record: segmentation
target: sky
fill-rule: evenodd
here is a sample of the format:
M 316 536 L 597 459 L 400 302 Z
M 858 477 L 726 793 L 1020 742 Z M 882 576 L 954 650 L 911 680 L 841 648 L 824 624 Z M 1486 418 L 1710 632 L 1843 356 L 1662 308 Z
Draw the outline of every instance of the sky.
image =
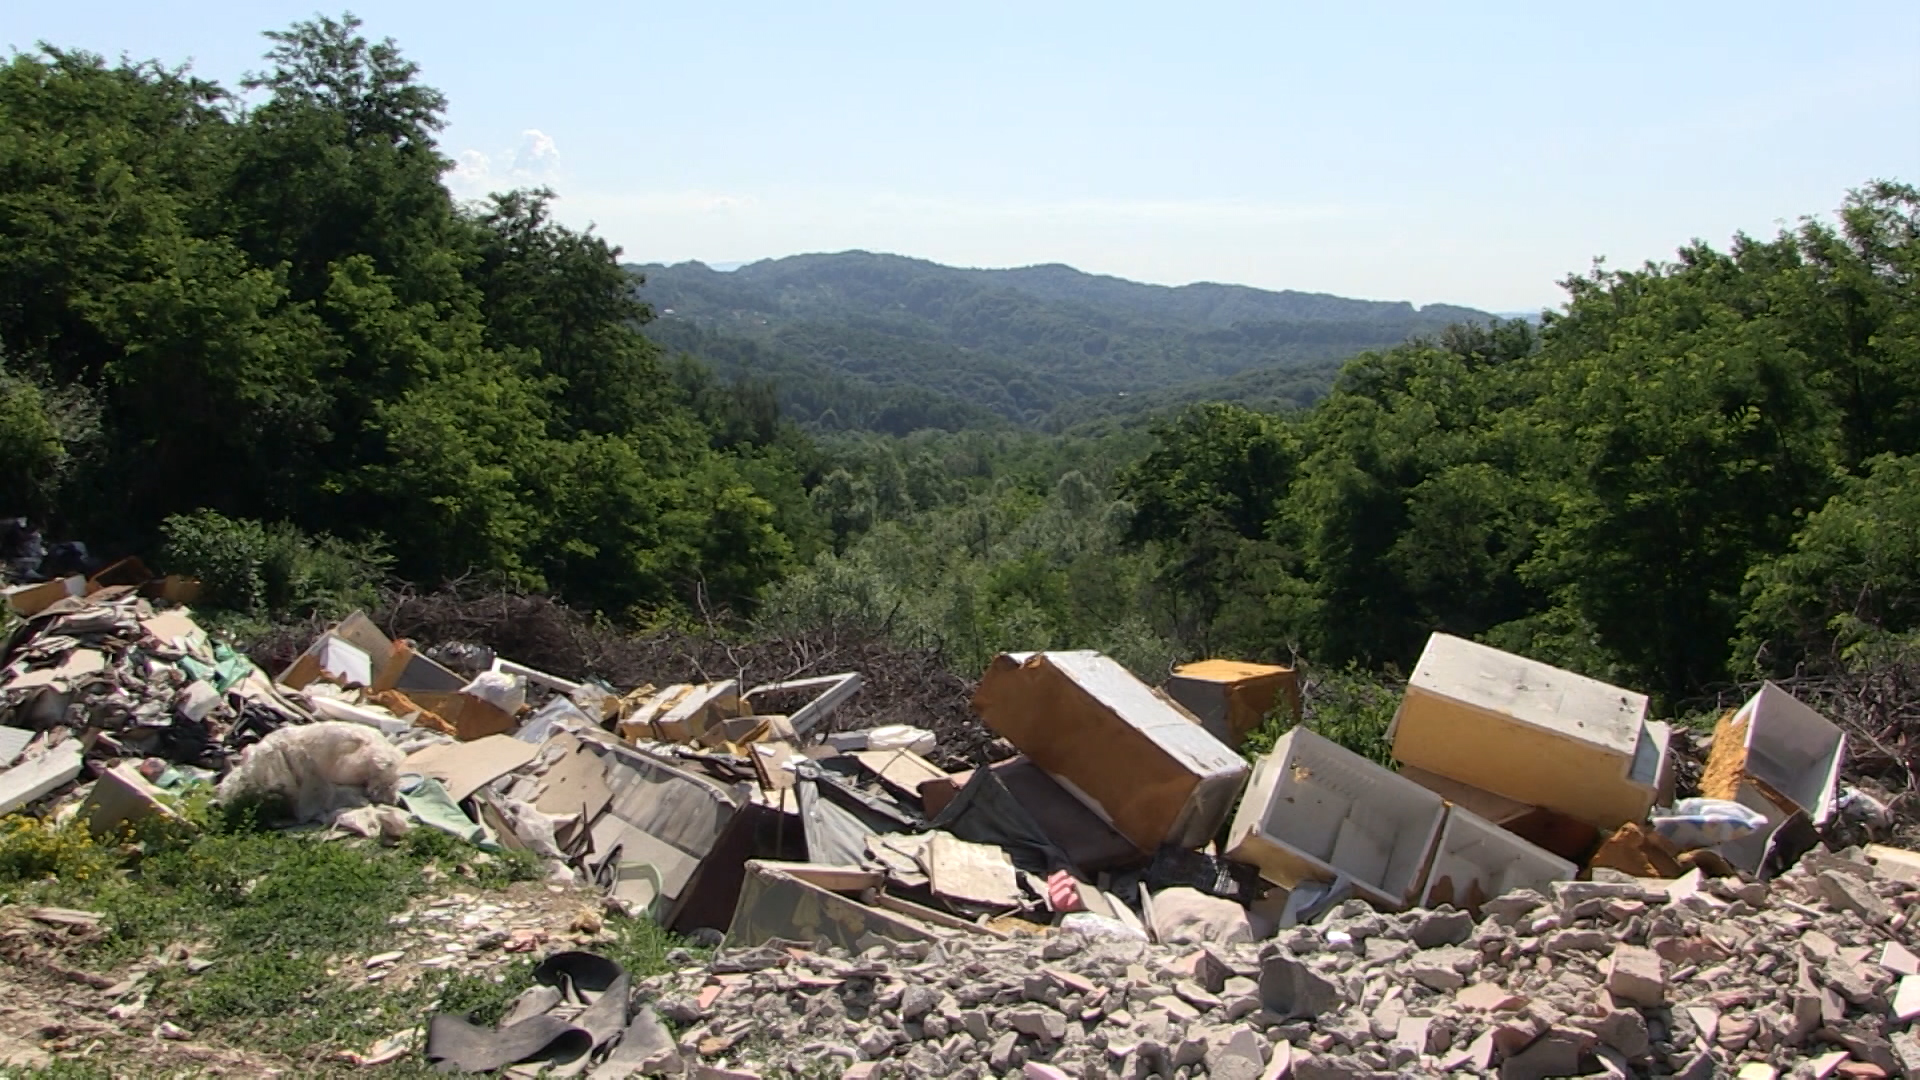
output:
M 1158 284 L 1210 281 L 1517 312 L 1559 304 L 1567 274 L 1666 258 L 1693 238 L 1721 245 L 1737 232 L 1764 234 L 1839 206 L 1849 189 L 1882 177 L 1920 183 L 1920 3 L 1904 0 L 1618 2 L 1611 4 L 1348 2 L 1341 3 L 923 2 L 466 2 L 361 0 L 352 7 L 368 37 L 392 37 L 450 102 L 441 150 L 455 162 L 446 181 L 463 199 L 517 186 L 551 186 L 562 221 L 598 230 L 636 262 L 737 262 L 806 252 L 866 249 L 974 267 L 1057 263 Z M 263 32 L 316 14 L 307 2 L 205 0 L 191 5 L 96 1 L 14 4 L 0 18 L 0 45 L 26 49 L 36 42 L 180 64 L 229 85 L 260 65 Z

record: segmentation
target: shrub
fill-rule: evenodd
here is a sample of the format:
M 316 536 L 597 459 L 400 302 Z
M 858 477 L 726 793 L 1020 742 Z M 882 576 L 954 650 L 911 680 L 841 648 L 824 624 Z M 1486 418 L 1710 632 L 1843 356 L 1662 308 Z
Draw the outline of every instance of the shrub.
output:
M 245 519 L 232 519 L 206 509 L 169 518 L 161 525 L 165 540 L 162 556 L 168 569 L 201 579 L 205 604 L 251 615 L 336 617 L 373 602 L 391 561 L 380 537 L 350 542 L 325 534 L 309 536 L 288 522 L 266 523 Z

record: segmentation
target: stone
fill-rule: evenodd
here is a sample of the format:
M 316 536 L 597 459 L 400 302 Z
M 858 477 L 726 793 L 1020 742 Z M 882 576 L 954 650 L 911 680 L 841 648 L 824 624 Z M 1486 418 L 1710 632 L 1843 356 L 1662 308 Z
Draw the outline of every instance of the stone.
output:
M 1429 1017 L 1403 1017 L 1399 1021 L 1392 1045 L 1410 1052 L 1410 1060 L 1415 1060 L 1429 1052 L 1432 1040 L 1433 1019 Z
M 1854 912 L 1871 924 L 1883 925 L 1891 921 L 1894 915 L 1892 908 L 1874 892 L 1871 882 L 1834 870 L 1828 870 L 1819 874 L 1816 879 L 1820 893 L 1829 904 L 1840 909 Z
M 1646 1019 L 1638 1011 L 1627 1009 L 1618 1009 L 1611 1011 L 1594 1025 L 1592 1030 L 1601 1043 L 1615 1050 L 1628 1059 L 1639 1059 L 1651 1051 L 1651 1038 Z
M 1191 1023 L 1199 1018 L 1201 1012 L 1177 996 L 1165 995 L 1151 999 L 1150 1005 L 1153 1009 L 1159 1010 L 1180 1023 Z
M 978 1041 L 985 1042 L 992 1038 L 989 1018 L 983 1011 L 975 1010 L 963 1013 L 962 1024 L 966 1033 Z
M 1879 979 L 1877 970 L 1860 963 L 1848 962 L 1842 959 L 1837 959 L 1822 971 L 1827 984 L 1852 1004 L 1872 1008 L 1879 1002 Z
M 873 1026 L 862 1031 L 855 1041 L 860 1051 L 870 1059 L 877 1059 L 890 1053 L 894 1044 L 893 1033 L 878 1026 Z
M 1174 988 L 1175 994 L 1182 1000 L 1203 1013 L 1222 1007 L 1222 1000 L 1193 981 L 1183 981 L 1176 984 Z
M 1530 889 L 1521 889 L 1512 891 L 1490 899 L 1481 905 L 1480 909 L 1483 915 L 1504 924 L 1511 925 L 1547 905 L 1547 898 L 1538 892 Z
M 1265 1063 L 1264 1049 L 1267 1042 L 1247 1026 L 1236 1026 L 1231 1028 L 1216 1029 L 1207 1037 L 1204 1058 L 1209 1076 L 1221 1080 L 1260 1080 Z
M 1018 1033 L 1010 1031 L 1002 1034 L 991 1046 L 988 1057 L 989 1065 L 998 1072 L 1004 1073 L 1014 1067 L 1018 1041 Z
M 1737 1054 L 1748 1046 L 1759 1029 L 1759 1022 L 1751 1016 L 1722 1018 L 1714 1041 L 1719 1047 L 1731 1054 Z
M 1295 1080 L 1392 1080 L 1396 1074 L 1379 1071 L 1358 1058 L 1351 1056 L 1345 1057 L 1322 1054 L 1316 1054 L 1295 1059 L 1292 1064 L 1292 1075 Z
M 1450 966 L 1426 960 L 1415 960 L 1404 969 L 1407 975 L 1422 985 L 1434 990 L 1445 991 L 1459 988 L 1465 984 L 1465 978 Z
M 1409 932 L 1409 940 L 1420 949 L 1429 949 L 1447 945 L 1457 945 L 1467 940 L 1474 930 L 1474 922 L 1470 913 L 1443 906 L 1435 910 L 1423 912 L 1416 918 Z
M 1645 1007 L 1655 1007 L 1665 1004 L 1667 991 L 1664 963 L 1658 955 L 1650 949 L 1624 944 L 1615 946 L 1607 974 L 1607 989 L 1617 999 Z
M 1027 1062 L 1023 1068 L 1023 1080 L 1071 1080 L 1070 1075 L 1062 1069 L 1049 1064 L 1034 1062 Z
M 1905 1024 L 1920 1017 L 1920 975 L 1908 975 L 1901 978 L 1893 996 L 1891 1009 L 1896 1022 Z
M 1890 1073 L 1879 1065 L 1867 1062 L 1841 1061 L 1831 1075 L 1848 1080 L 1886 1080 Z
M 1555 1028 L 1541 1036 L 1519 1053 L 1509 1057 L 1500 1067 L 1499 1075 L 1502 1080 L 1545 1080 L 1552 1077 L 1576 1076 L 1580 1071 L 1580 1060 L 1588 1044 L 1579 1034 Z
M 1317 1017 L 1338 1008 L 1342 994 L 1334 983 L 1316 972 L 1303 962 L 1273 951 L 1262 956 L 1258 985 L 1262 1006 L 1285 1019 Z
M 906 988 L 903 993 L 899 1008 L 902 1020 L 913 1020 L 924 1016 L 933 1010 L 939 1002 L 940 995 L 934 988 L 922 985 L 914 985 Z
M 1003 1020 L 1019 1033 L 1048 1042 L 1058 1042 L 1066 1036 L 1066 1019 L 1060 1012 L 1050 1008 L 1037 1006 L 1009 1011 Z
M 1266 1067 L 1259 1080 L 1286 1080 L 1292 1076 L 1292 1065 L 1294 1057 L 1294 1049 L 1289 1041 L 1283 1039 L 1274 1043 L 1269 1047 Z
M 1907 1078 L 1920 1078 L 1920 1036 L 1910 1031 L 1894 1033 L 1889 1039 L 1893 1056 Z
M 1473 971 L 1480 961 L 1479 951 L 1455 947 L 1441 947 L 1419 951 L 1411 957 L 1403 969 L 1408 976 L 1433 989 L 1444 991 L 1456 989 L 1466 984 L 1464 974 Z
M 1191 887 L 1179 886 L 1154 893 L 1152 897 L 1152 929 L 1157 940 L 1166 943 L 1219 944 L 1252 943 L 1254 939 L 1247 911 L 1234 901 L 1208 896 Z
M 1489 1012 L 1518 1010 L 1528 1003 L 1524 996 L 1513 993 L 1491 982 L 1481 982 L 1454 993 L 1454 1002 L 1457 1006 L 1477 1011 Z
M 1734 1080 L 1777 1080 L 1779 1074 L 1777 1069 L 1765 1062 L 1751 1062 L 1741 1067 Z
M 1567 929 L 1549 934 L 1542 943 L 1543 950 L 1550 955 L 1562 955 L 1575 952 L 1602 952 L 1614 943 L 1614 937 L 1610 934 L 1597 930 Z
M 1920 975 L 1920 958 L 1897 942 L 1890 941 L 1884 945 L 1878 961 L 1881 967 L 1897 977 Z

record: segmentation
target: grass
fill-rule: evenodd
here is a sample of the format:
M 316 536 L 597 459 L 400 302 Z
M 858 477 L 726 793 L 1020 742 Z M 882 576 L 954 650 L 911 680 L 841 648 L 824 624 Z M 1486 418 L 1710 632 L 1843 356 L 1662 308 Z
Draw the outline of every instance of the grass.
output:
M 288 1056 L 301 1062 L 300 1075 L 365 1072 L 324 1059 L 338 1050 L 364 1051 L 381 1038 L 420 1027 L 433 1011 L 454 1011 L 485 1025 L 496 1021 L 514 997 L 532 983 L 533 959 L 522 959 L 483 974 L 431 973 L 406 987 L 351 983 L 327 974 L 343 960 L 393 947 L 389 919 L 444 882 L 463 891 L 495 890 L 540 876 L 538 862 L 518 854 L 488 855 L 444 833 L 418 827 L 391 849 L 366 841 L 323 840 L 315 833 L 264 831 L 245 813 L 225 813 L 191 798 L 182 809 L 192 827 L 147 827 L 111 843 L 96 843 L 77 822 L 62 826 L 18 816 L 0 821 L 0 902 L 60 905 L 102 912 L 107 935 L 70 956 L 79 965 L 106 972 L 181 943 L 213 965 L 195 975 L 179 964 L 160 965 L 149 976 L 149 1015 L 181 1024 L 200 1042 Z M 612 917 L 605 952 L 641 978 L 667 970 L 666 954 L 684 943 L 651 922 Z M 139 1062 L 96 1063 L 82 1058 L 35 1070 L 0 1070 L 0 1079 L 70 1080 L 141 1075 Z M 379 1077 L 435 1076 L 415 1057 L 379 1069 Z

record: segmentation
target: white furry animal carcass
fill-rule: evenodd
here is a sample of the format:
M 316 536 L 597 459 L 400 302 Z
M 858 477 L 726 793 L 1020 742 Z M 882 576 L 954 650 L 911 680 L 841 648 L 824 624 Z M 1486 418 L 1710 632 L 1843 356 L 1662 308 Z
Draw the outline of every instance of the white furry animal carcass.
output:
M 222 803 L 258 799 L 284 799 L 287 813 L 297 822 L 322 821 L 338 810 L 375 803 L 395 804 L 403 755 L 375 729 L 352 723 L 320 722 L 306 725 L 282 727 L 251 748 L 239 765 L 219 785 L 217 795 Z

